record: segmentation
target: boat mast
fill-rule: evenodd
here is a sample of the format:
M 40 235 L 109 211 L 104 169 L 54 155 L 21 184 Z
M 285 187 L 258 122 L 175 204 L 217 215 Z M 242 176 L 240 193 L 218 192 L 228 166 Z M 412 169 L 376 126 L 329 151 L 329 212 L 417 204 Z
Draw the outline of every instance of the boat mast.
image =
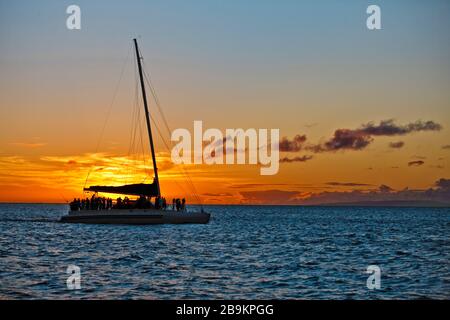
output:
M 141 63 L 141 59 L 138 47 L 137 40 L 133 38 L 135 47 L 139 73 L 142 94 L 146 119 L 147 128 L 148 132 L 151 151 L 152 157 L 153 167 L 157 189 L 158 196 L 161 195 L 157 168 L 153 140 L 151 129 L 150 116 L 148 109 L 147 100 L 144 82 L 142 68 Z

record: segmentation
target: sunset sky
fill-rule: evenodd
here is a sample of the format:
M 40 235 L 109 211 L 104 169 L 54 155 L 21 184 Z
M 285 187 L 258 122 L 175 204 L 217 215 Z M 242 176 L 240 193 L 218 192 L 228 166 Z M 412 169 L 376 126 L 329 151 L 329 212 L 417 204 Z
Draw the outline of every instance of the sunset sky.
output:
M 88 185 L 103 183 L 116 185 L 132 182 L 151 181 L 152 174 L 147 139 L 144 130 L 145 165 L 140 141 L 130 148 L 135 99 L 136 77 L 132 38 L 138 38 L 145 64 L 171 129 L 182 128 L 192 129 L 194 120 L 202 120 L 205 128 L 280 129 L 281 147 L 279 174 L 261 177 L 258 165 L 185 165 L 203 203 L 271 203 L 294 204 L 360 200 L 425 199 L 449 201 L 450 157 L 450 2 L 445 0 L 425 1 L 258 1 L 254 0 L 228 1 L 203 0 L 197 1 L 12 1 L 0 0 L 0 202 L 61 202 L 80 196 L 89 171 Z M 168 197 L 188 195 L 188 202 L 195 202 L 179 166 L 174 165 L 160 137 L 155 133 L 162 192 Z M 366 9 L 369 4 L 379 4 L 382 14 L 382 30 L 370 31 L 366 28 Z M 75 3 L 81 7 L 81 30 L 67 30 L 66 7 Z M 159 121 L 155 101 L 150 99 L 150 113 Z M 423 190 L 434 188 L 432 196 Z

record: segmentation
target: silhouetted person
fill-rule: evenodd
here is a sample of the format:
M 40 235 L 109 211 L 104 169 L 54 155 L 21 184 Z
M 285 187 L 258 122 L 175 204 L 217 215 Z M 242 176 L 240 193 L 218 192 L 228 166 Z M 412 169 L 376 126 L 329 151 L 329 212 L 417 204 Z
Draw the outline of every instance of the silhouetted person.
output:
M 136 208 L 141 209 L 145 208 L 146 206 L 146 201 L 147 201 L 145 197 L 144 196 L 140 196 L 137 201 L 136 204 Z
M 77 205 L 77 201 L 75 197 L 71 203 L 70 201 L 70 205 L 69 203 L 71 211 L 78 211 L 79 209 Z
M 181 211 L 184 211 L 182 212 L 186 211 L 186 201 L 184 197 L 182 200 L 181 207 Z
M 125 209 L 129 209 L 130 205 L 130 201 L 128 197 L 124 197 L 124 198 L 123 202 L 124 206 Z

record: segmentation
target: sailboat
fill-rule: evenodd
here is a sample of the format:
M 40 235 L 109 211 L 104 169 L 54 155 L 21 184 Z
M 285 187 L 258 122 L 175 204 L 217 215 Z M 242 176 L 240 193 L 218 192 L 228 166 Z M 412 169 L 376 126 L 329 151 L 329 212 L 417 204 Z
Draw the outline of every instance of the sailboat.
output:
M 141 206 L 133 206 L 108 203 L 105 205 L 104 200 L 96 202 L 94 207 L 92 202 L 88 205 L 72 204 L 68 214 L 61 217 L 60 222 L 71 223 L 112 224 L 131 224 L 136 225 L 159 224 L 174 224 L 195 223 L 204 224 L 209 222 L 211 215 L 202 209 L 197 212 L 187 212 L 184 208 L 184 202 L 180 209 L 177 202 L 177 210 L 168 210 L 166 206 L 161 206 L 159 201 L 162 200 L 159 179 L 149 113 L 148 107 L 140 53 L 137 40 L 133 38 L 136 55 L 140 84 L 143 100 L 144 109 L 152 159 L 154 176 L 153 183 L 148 184 L 142 183 L 117 186 L 96 185 L 83 188 L 85 192 L 101 193 L 116 194 L 128 196 L 137 196 L 145 201 L 147 205 Z M 155 206 L 148 200 L 155 198 Z

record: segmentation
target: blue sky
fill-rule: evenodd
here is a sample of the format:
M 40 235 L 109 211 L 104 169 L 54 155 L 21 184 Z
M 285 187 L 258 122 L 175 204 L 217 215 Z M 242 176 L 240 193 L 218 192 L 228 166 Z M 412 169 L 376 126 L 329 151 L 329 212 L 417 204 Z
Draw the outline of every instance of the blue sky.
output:
M 217 111 L 242 112 L 243 123 L 255 119 L 255 125 L 262 125 L 275 104 L 289 112 L 299 111 L 308 123 L 320 116 L 316 108 L 353 112 L 357 119 L 374 116 L 374 106 L 378 105 L 377 112 L 395 117 L 412 112 L 424 117 L 422 100 L 439 99 L 437 106 L 427 110 L 441 117 L 447 95 L 442 96 L 450 80 L 449 1 L 255 1 L 99 1 L 1 1 L 0 26 L 0 67 L 3 71 L 0 83 L 2 90 L 8 92 L 19 83 L 27 90 L 39 90 L 41 95 L 53 89 L 56 98 L 65 99 L 74 93 L 101 97 L 110 97 L 133 37 L 139 37 L 141 48 L 159 91 L 171 115 L 201 116 L 214 122 Z M 367 31 L 365 24 L 367 4 L 379 4 L 382 10 L 382 31 Z M 70 31 L 65 28 L 66 6 L 77 3 L 82 9 L 82 31 Z M 418 104 L 407 103 L 404 98 L 408 93 Z M 291 125 L 285 127 L 288 132 L 298 130 Z

